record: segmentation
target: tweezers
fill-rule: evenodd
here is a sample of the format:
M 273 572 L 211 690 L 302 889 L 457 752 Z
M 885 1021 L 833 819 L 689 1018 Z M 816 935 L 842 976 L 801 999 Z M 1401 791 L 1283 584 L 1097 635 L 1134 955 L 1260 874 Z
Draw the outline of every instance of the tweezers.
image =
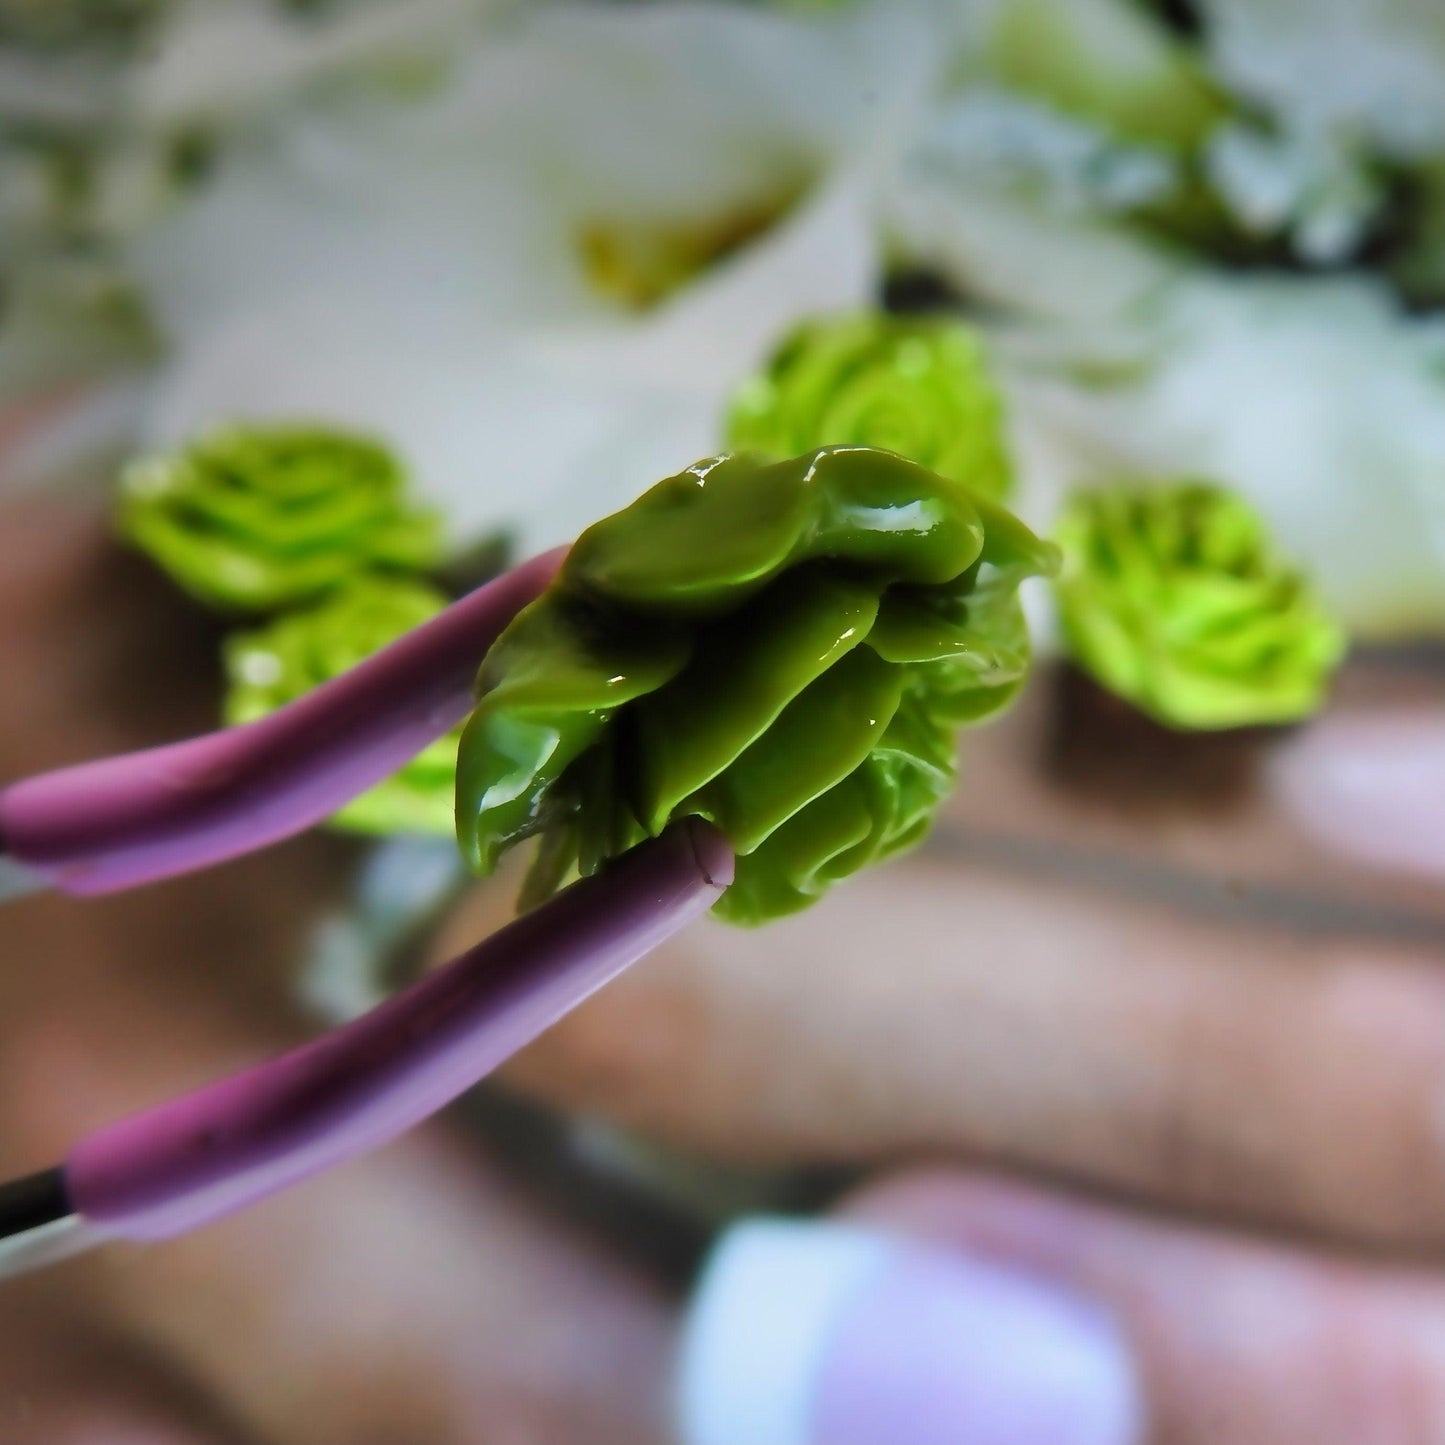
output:
M 212 1221 L 401 1134 L 451 1101 L 605 983 L 710 907 L 732 879 L 733 855 L 722 835 L 700 819 L 685 819 L 570 887 L 360 1018 L 280 1057 L 108 1126 L 81 1141 L 60 1165 L 0 1186 L 0 1276 L 55 1260 L 107 1239 L 160 1240 Z M 0 788 L 0 899 L 47 888 L 78 897 L 120 891 L 209 866 L 300 833 L 391 773 L 467 716 L 479 660 L 514 615 L 545 588 L 563 558 L 560 550 L 535 558 L 478 589 L 350 671 L 259 721 L 168 745 L 61 769 Z

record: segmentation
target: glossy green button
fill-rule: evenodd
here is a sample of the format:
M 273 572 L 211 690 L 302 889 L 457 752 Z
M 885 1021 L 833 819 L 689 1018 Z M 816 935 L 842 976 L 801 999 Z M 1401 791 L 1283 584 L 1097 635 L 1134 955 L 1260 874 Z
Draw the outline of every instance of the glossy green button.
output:
M 462 734 L 456 820 L 464 853 L 485 872 L 508 847 L 535 833 L 542 837 L 525 896 L 533 902 L 684 816 L 705 816 L 723 829 L 738 855 L 737 880 L 716 908 L 730 922 L 755 923 L 806 906 L 842 877 L 917 840 L 953 781 L 956 726 L 994 713 L 1018 690 L 1029 651 L 1016 588 L 1025 575 L 1051 570 L 1055 553 L 1008 514 L 960 485 L 888 452 L 837 446 L 778 463 L 745 456 L 709 459 L 665 481 L 579 538 L 549 592 L 517 617 L 487 656 L 478 679 L 478 706 Z

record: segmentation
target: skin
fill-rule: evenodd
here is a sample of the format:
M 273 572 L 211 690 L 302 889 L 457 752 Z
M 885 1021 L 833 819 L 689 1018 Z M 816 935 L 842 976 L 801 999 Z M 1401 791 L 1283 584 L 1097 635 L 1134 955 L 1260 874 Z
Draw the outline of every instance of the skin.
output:
M 970 741 L 963 788 L 927 851 L 853 882 L 813 912 L 753 934 L 705 924 L 598 996 L 511 1065 L 507 1087 L 733 1161 L 846 1163 L 869 1177 L 841 1212 L 1037 1273 L 1113 1307 L 1136 1345 L 1160 1445 L 1415 1445 L 1445 1433 L 1445 1043 L 1445 888 L 1331 860 L 1268 802 L 1258 740 L 1177 751 L 1129 735 L 1044 681 L 1006 722 Z M 20 1445 L 436 1442 L 664 1441 L 677 1297 L 658 1274 L 606 1250 L 452 1119 L 192 1238 L 142 1249 L 115 1246 L 7 1286 L 0 1316 L 0 1435 Z M 296 1002 L 295 973 L 315 917 L 341 890 L 354 845 L 318 834 L 190 879 L 94 903 L 38 898 L 7 907 L 0 932 L 0 1169 L 7 1175 L 49 1164 L 86 1129 L 293 1043 L 318 1027 Z M 205 728 L 213 723 L 215 634 L 138 561 L 117 553 L 87 509 L 55 500 L 0 503 L 0 779 Z M 1445 682 L 1416 668 L 1352 673 L 1337 702 L 1342 713 L 1445 708 Z M 432 941 L 439 959 L 502 919 L 510 902 L 503 882 L 477 889 Z

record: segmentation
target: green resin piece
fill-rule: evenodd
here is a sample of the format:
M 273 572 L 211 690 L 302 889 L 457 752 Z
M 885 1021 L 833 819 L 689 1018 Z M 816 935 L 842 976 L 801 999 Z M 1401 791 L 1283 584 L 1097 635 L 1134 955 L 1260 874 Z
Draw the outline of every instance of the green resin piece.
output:
M 515 618 L 482 663 L 476 708 L 463 731 L 457 774 L 457 836 L 472 867 L 488 873 L 505 850 L 535 833 L 543 837 L 523 901 L 540 902 L 576 871 L 585 874 L 681 817 L 701 816 L 721 827 L 738 855 L 736 880 L 714 910 L 731 922 L 754 924 L 808 906 L 835 881 L 918 840 L 955 779 L 955 730 L 1003 708 L 1022 684 L 1030 649 L 1016 590 L 1026 576 L 1053 571 L 1056 551 L 989 499 L 886 450 L 833 446 L 778 463 L 747 455 L 710 458 L 663 482 L 578 538 L 549 591 Z
M 1275 550 L 1262 519 L 1244 500 L 1214 485 L 1187 481 L 1165 487 L 1126 485 L 1074 495 L 1063 512 L 1056 532 L 1066 563 L 1056 586 L 1060 618 L 1067 645 L 1080 666 L 1101 684 L 1167 726 L 1189 731 L 1294 722 L 1322 706 L 1331 674 L 1345 652 L 1345 637 L 1318 600 L 1305 577 Z
M 443 610 L 450 600 L 438 590 L 419 581 L 374 575 L 356 578 L 318 603 L 288 614 L 258 630 L 233 634 L 223 643 L 223 659 L 228 687 L 223 711 L 228 725 L 238 725 L 263 717 L 346 671 Z M 328 821 L 340 828 L 373 834 L 420 833 L 447 835 L 454 830 L 454 800 L 459 729 L 425 748 L 394 775 L 351 801 Z
M 1006 500 L 1014 481 L 1004 436 L 1002 397 L 990 376 L 982 344 L 970 329 L 956 322 L 871 312 L 806 321 L 787 337 L 762 371 L 743 384 L 734 395 L 727 423 L 727 446 L 785 458 L 821 446 L 852 444 L 888 449 L 996 500 Z
M 315 598 L 361 570 L 381 568 L 423 570 L 439 560 L 442 538 L 439 517 L 408 502 L 406 474 L 389 451 L 364 437 L 310 427 L 234 428 L 216 430 L 177 452 L 140 459 L 126 468 L 121 479 L 119 529 L 191 594 L 213 606 L 233 612 L 267 612 Z

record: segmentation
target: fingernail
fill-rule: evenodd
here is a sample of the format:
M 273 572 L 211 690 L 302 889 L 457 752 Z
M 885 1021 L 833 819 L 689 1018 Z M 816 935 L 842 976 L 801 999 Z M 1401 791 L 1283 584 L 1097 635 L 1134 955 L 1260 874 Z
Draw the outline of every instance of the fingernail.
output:
M 679 1365 L 679 1415 L 684 1445 L 1134 1445 L 1141 1437 L 1142 1406 L 1127 1343 L 1105 1313 L 1093 1305 L 1022 1273 L 858 1227 L 760 1218 L 733 1227 L 715 1247 L 689 1309 Z
M 1354 860 L 1381 867 L 1445 877 L 1445 724 L 1429 714 L 1323 718 L 1278 751 L 1270 765 L 1270 778 L 1277 798 L 1299 825 L 1324 846 Z

